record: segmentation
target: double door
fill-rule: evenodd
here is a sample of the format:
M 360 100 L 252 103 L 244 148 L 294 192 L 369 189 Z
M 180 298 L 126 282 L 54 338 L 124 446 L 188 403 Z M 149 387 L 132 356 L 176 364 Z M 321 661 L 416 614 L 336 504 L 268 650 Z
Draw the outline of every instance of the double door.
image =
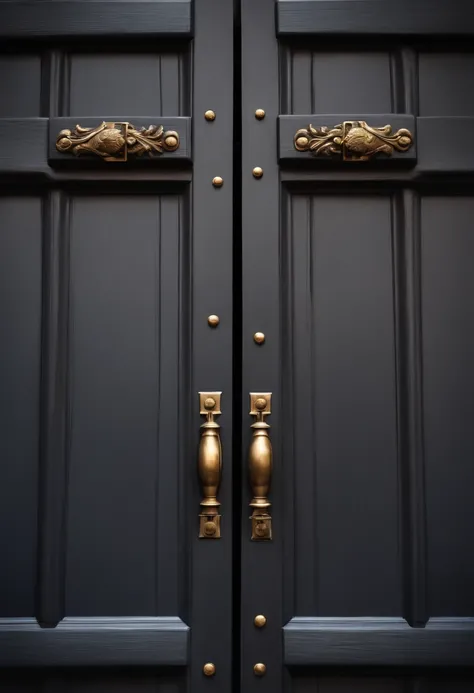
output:
M 7 693 L 170 692 L 323 693 L 466 693 L 474 688 L 473 495 L 474 478 L 473 253 L 474 100 L 472 94 L 474 11 L 461 0 L 389 2 L 385 0 L 132 0 L 44 0 L 0 2 L 0 183 L 0 422 L 0 684 Z

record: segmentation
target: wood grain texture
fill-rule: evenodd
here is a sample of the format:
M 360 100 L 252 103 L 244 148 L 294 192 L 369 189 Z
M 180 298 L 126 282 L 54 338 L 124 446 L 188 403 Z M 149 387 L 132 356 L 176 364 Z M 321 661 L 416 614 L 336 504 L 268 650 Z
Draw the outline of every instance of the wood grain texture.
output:
M 411 626 L 425 625 L 428 617 L 426 593 L 426 508 L 424 474 L 423 403 L 421 262 L 420 205 L 418 196 L 412 190 L 405 190 L 392 198 L 392 245 L 394 276 L 394 304 L 397 393 L 398 481 L 400 492 L 399 518 L 403 551 L 404 597 L 404 616 Z
M 41 350 L 41 404 L 39 506 L 39 540 L 37 573 L 38 577 L 36 615 L 40 623 L 50 626 L 55 625 L 64 616 L 64 585 L 65 517 L 67 502 L 67 486 L 68 460 L 67 441 L 69 424 L 68 417 L 68 351 L 69 269 L 69 200 L 58 191 L 51 191 L 44 208 L 42 345 Z
M 390 0 L 278 0 L 276 7 L 276 30 L 279 37 L 298 34 L 383 35 L 468 35 L 474 32 L 474 6 L 465 0 L 401 0 L 397 3 Z
M 154 37 L 190 37 L 192 33 L 192 11 L 191 0 L 165 0 L 124 2 L 120 0 L 44 0 L 40 3 L 36 0 L 19 0 L 0 3 L 0 37 L 11 40 L 33 38 L 62 37 L 66 38 L 79 37 L 121 37 L 125 36 Z
M 111 666 L 182 666 L 188 662 L 188 626 L 177 617 L 91 618 L 75 618 L 67 617 L 54 628 L 41 628 L 34 619 L 0 619 L 0 667 L 46 667 Z
M 474 618 L 434 618 L 429 620 L 425 628 L 411 628 L 403 618 L 355 618 L 351 619 L 298 617 L 293 619 L 283 628 L 285 664 L 289 666 L 398 666 L 471 666 L 474 659 Z

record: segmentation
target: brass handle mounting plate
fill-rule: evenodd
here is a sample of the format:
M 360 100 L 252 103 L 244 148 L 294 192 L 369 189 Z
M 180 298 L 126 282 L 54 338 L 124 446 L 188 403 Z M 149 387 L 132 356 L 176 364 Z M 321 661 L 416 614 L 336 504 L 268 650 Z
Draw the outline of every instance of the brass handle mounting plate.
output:
M 324 126 L 317 128 L 310 125 L 297 131 L 294 136 L 294 148 L 301 152 L 309 152 L 316 157 L 327 157 L 340 158 L 344 161 L 351 162 L 360 162 L 367 161 L 379 153 L 391 156 L 395 150 L 399 152 L 407 152 L 413 144 L 414 140 L 412 133 L 407 128 L 402 128 L 392 134 L 392 126 L 388 124 L 382 127 L 370 127 L 364 120 L 353 121 L 346 121 L 331 128 Z
M 203 495 L 201 506 L 199 533 L 199 538 L 206 539 L 218 539 L 221 535 L 221 516 L 218 511 L 221 503 L 217 500 L 217 494 L 221 480 L 222 470 L 222 450 L 219 432 L 220 427 L 214 418 L 221 414 L 221 392 L 200 392 L 200 414 L 206 416 L 206 420 L 201 426 L 202 431 L 199 446 L 198 469 Z
M 251 539 L 255 541 L 272 541 L 272 520 L 269 510 L 271 504 L 268 500 L 268 494 L 270 486 L 272 471 L 272 447 L 269 435 L 270 425 L 264 421 L 266 415 L 271 415 L 271 401 L 272 393 L 250 393 L 250 415 L 255 416 L 256 420 L 251 426 L 253 433 L 249 451 L 249 476 L 253 497 L 249 505 L 253 508 L 251 519 Z
M 163 125 L 151 125 L 147 128 L 143 127 L 138 130 L 129 122 L 103 122 L 95 128 L 82 127 L 78 124 L 72 131 L 68 129 L 61 130 L 56 139 L 56 148 L 59 152 L 73 154 L 77 156 L 84 154 L 95 155 L 108 162 L 125 162 L 130 155 L 140 157 L 146 153 L 149 157 L 159 156 L 165 151 L 172 152 L 178 149 L 180 144 L 179 134 L 175 131 L 164 131 Z

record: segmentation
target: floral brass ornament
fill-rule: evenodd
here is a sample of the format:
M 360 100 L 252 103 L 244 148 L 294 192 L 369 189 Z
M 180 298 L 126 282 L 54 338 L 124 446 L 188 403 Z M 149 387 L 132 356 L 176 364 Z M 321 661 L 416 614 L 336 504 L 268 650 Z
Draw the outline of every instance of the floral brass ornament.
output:
M 93 154 L 111 162 L 125 162 L 130 154 L 139 157 L 146 153 L 151 157 L 155 155 L 160 155 L 165 151 L 171 152 L 178 149 L 180 142 L 178 133 L 174 131 L 164 131 L 163 125 L 151 125 L 147 128 L 143 127 L 138 131 L 132 124 L 126 122 L 104 122 L 96 128 L 87 128 L 77 125 L 73 131 L 67 129 L 63 130 L 57 135 L 56 148 L 61 153 L 71 153 L 77 156 L 84 154 Z
M 392 134 L 392 125 L 375 128 L 370 126 L 364 121 L 346 121 L 331 128 L 324 126 L 316 128 L 310 124 L 307 128 L 299 129 L 294 136 L 294 148 L 299 151 L 308 151 L 315 156 L 342 156 L 344 161 L 367 161 L 372 157 L 380 153 L 391 156 L 394 151 L 405 152 L 409 150 L 413 143 L 413 136 L 408 129 L 402 128 Z

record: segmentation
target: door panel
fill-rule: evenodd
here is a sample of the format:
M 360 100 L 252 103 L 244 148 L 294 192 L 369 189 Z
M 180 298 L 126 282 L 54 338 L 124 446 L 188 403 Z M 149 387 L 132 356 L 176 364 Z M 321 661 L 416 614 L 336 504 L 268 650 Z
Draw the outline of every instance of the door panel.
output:
M 473 563 L 469 546 L 472 524 L 469 495 L 473 438 L 470 366 L 473 286 L 466 264 L 470 251 L 471 196 L 474 156 L 469 144 L 451 135 L 470 124 L 470 100 L 461 96 L 471 73 L 472 47 L 443 34 L 471 34 L 473 30 L 471 11 L 463 24 L 457 3 L 431 2 L 429 14 L 421 0 L 403 8 L 387 2 L 363 2 L 278 0 L 275 25 L 274 3 L 242 1 L 243 233 L 243 429 L 244 453 L 250 440 L 247 392 L 272 392 L 271 436 L 274 456 L 271 500 L 273 542 L 251 542 L 245 505 L 250 496 L 244 459 L 242 543 L 242 681 L 246 690 L 391 691 L 471 690 L 474 655 L 474 607 L 471 591 Z M 409 128 L 415 142 L 408 152 L 387 152 L 364 162 L 344 161 L 338 149 L 319 157 L 298 144 L 296 132 L 360 119 L 375 127 Z M 259 680 L 253 673 L 254 662 L 267 663 L 267 673 Z M 259 630 L 252 624 L 255 614 L 265 614 L 268 623 Z M 265 333 L 265 342 L 257 347 L 251 338 L 256 329 Z M 265 172 L 257 181 L 251 173 L 257 165 Z M 256 107 L 266 110 L 263 120 L 254 117 Z
M 34 8 L 22 2 L 0 3 L 0 23 L 6 39 L 0 59 L 3 93 L 0 121 L 2 287 L 0 309 L 2 332 L 1 545 L 5 566 L 0 578 L 0 665 L 0 685 L 15 693 L 25 690 L 200 690 L 212 684 L 202 673 L 203 664 L 214 661 L 220 686 L 231 687 L 232 531 L 232 320 L 232 140 L 233 90 L 232 3 L 203 0 L 193 12 L 189 1 L 109 2 L 43 2 Z M 108 121 L 130 121 L 137 128 L 159 125 L 179 132 L 179 148 L 156 156 L 108 162 L 89 152 L 76 156 L 56 150 L 59 130 L 98 126 Z M 198 539 L 201 490 L 196 466 L 200 434 L 199 391 L 222 391 L 221 437 L 223 453 L 221 540 Z M 222 318 L 218 329 L 211 328 L 207 319 L 213 312 Z M 214 123 L 203 117 L 211 106 L 219 114 Z M 217 174 L 226 182 L 221 189 L 211 183 Z M 216 608 L 219 622 L 208 620 Z

